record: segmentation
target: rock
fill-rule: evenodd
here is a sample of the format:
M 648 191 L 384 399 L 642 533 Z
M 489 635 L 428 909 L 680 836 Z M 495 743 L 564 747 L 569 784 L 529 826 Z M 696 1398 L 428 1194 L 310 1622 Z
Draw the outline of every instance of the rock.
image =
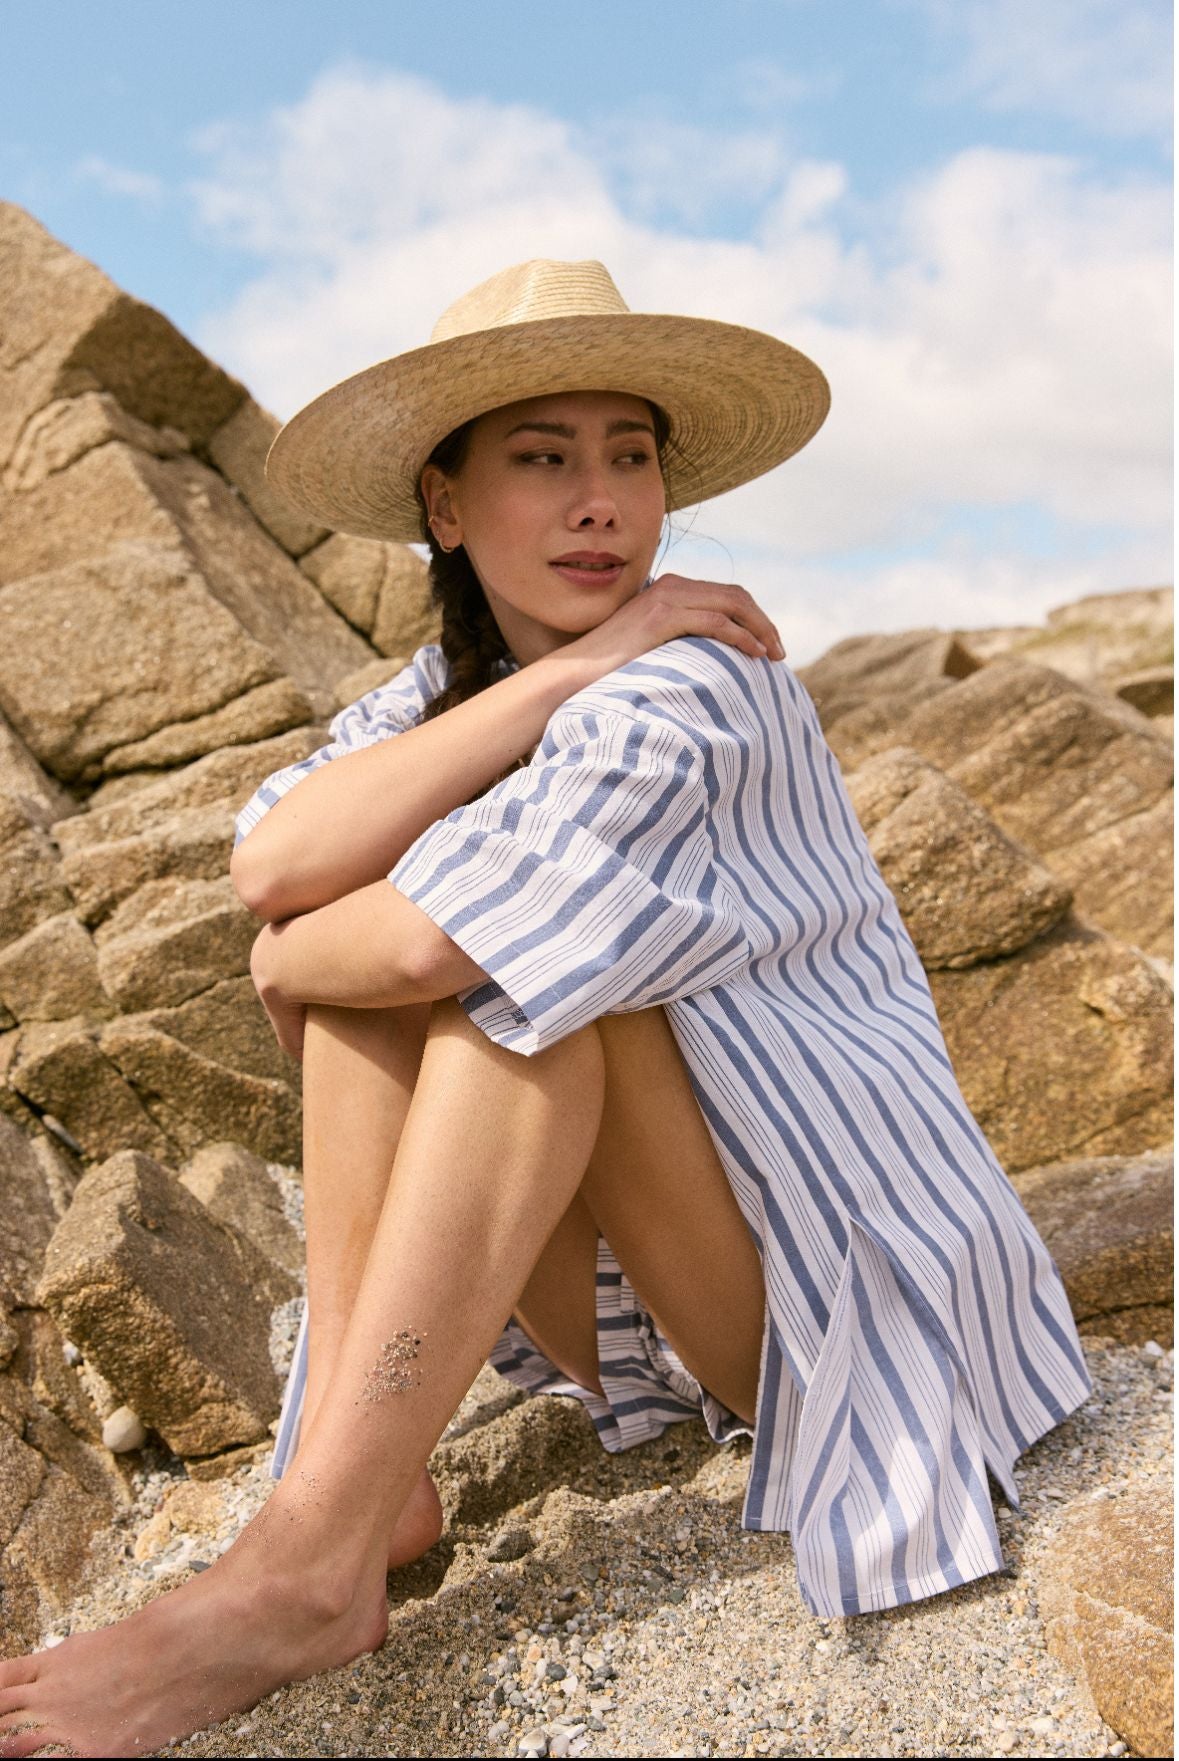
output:
M 147 1439 L 147 1431 L 137 1414 L 128 1406 L 124 1405 L 117 1408 L 102 1424 L 102 1442 L 112 1453 L 120 1454 L 140 1450 Z
M 340 681 L 336 689 L 335 706 L 338 711 L 346 708 L 370 691 L 389 683 L 407 665 L 407 657 L 399 655 L 390 658 L 384 658 L 367 664 L 356 672 L 348 675 Z
M 262 524 L 285 550 L 297 557 L 327 537 L 327 530 L 282 499 L 265 477 L 264 466 L 269 447 L 281 424 L 247 396 L 226 423 L 211 437 L 207 448 L 209 457 Z
M 209 1061 L 252 1075 L 286 1084 L 298 1081 L 298 1066 L 279 1046 L 250 978 L 232 978 L 221 981 L 182 1004 L 126 1017 L 101 1032 L 113 1032 L 116 1026 L 148 1029 L 171 1037 Z M 205 1135 L 204 1142 L 224 1140 L 224 1132 Z M 269 1160 L 298 1162 L 299 1156 L 286 1158 L 274 1155 Z
M 502 1530 L 494 1537 L 487 1549 L 487 1559 L 494 1563 L 510 1562 L 519 1559 L 535 1549 L 536 1540 L 528 1529 L 516 1527 L 510 1527 Z
M 0 294 L 5 310 L 5 335 L 0 364 L 6 371 L 5 397 L 0 408 L 0 468 L 14 456 L 29 422 L 54 401 L 105 389 L 128 414 L 154 427 L 169 425 L 180 429 L 192 443 L 206 440 L 245 397 L 244 387 L 212 363 L 161 314 L 122 292 L 101 270 L 60 243 L 26 211 L 8 202 L 0 205 L 0 256 L 4 265 Z
M 125 541 L 93 558 L 0 586 L 0 703 L 38 759 L 58 778 L 72 780 L 99 774 L 107 755 L 183 723 L 188 757 L 200 754 L 198 718 L 211 747 L 224 744 L 219 719 L 208 715 L 232 703 L 240 717 L 242 696 L 275 677 L 275 664 L 211 595 L 181 550 L 163 544 Z M 62 640 L 62 632 L 84 625 L 86 641 Z M 256 739 L 277 730 L 264 724 L 241 735 Z
M 7 796 L 27 822 L 46 829 L 55 821 L 79 810 L 79 806 L 62 786 L 44 770 L 5 717 L 0 713 L 0 797 Z
M 94 450 L 26 494 L 9 498 L 4 508 L 5 545 L 0 557 L 0 580 L 9 582 L 91 561 L 125 541 L 141 541 L 182 552 L 208 592 L 239 627 L 239 638 L 251 638 L 270 659 L 269 676 L 285 675 L 306 692 L 321 714 L 337 679 L 372 657 L 372 648 L 324 600 L 293 561 L 277 546 L 216 471 L 187 455 L 163 460 L 118 441 Z
M 933 970 L 928 977 L 954 1070 L 967 1103 L 1007 1172 L 1079 1155 L 1132 1155 L 1170 1141 L 1172 1113 L 1171 1067 L 1173 997 L 1169 986 L 1140 952 L 1067 920 L 1011 957 L 956 971 Z
M 1111 687 L 1117 695 L 1150 718 L 1174 716 L 1174 667 L 1169 664 L 1143 668 L 1111 681 Z
M 894 707 L 938 693 L 947 685 L 976 671 L 981 663 L 954 635 L 933 628 L 895 633 L 857 635 L 836 643 L 815 661 L 795 670 L 814 702 L 825 732 L 850 711 L 888 699 Z
M 37 1297 L 148 1427 L 157 1431 L 175 1452 L 199 1456 L 263 1439 L 278 1410 L 279 1389 L 268 1351 L 270 1309 L 295 1294 L 297 1286 L 232 1230 L 224 1228 L 158 1161 L 130 1150 L 114 1156 L 85 1175 L 47 1253 Z
M 301 1136 L 299 1099 L 285 1081 L 259 1077 L 227 1066 L 224 1062 L 203 1055 L 175 1038 L 142 1024 L 141 1018 L 133 1017 L 111 1023 L 101 1037 L 102 1049 L 139 1094 L 148 1113 L 157 1120 L 168 1139 L 189 1154 L 217 1134 L 232 1130 L 238 1140 L 270 1159 L 289 1162 L 298 1158 Z
M 17 1437 L 7 1424 L 0 1422 L 0 1546 L 6 1545 L 19 1526 L 20 1521 L 40 1486 L 45 1475 L 45 1465 L 40 1456 Z
M 146 1111 L 134 1089 L 101 1050 L 84 1018 L 58 1023 L 27 1023 L 21 1028 L 8 1076 L 10 1086 L 41 1110 L 52 1112 L 82 1147 L 87 1157 L 107 1157 L 120 1148 L 137 1148 L 156 1155 L 171 1155 L 174 1145 Z
M 183 763 L 224 746 L 251 743 L 311 721 L 311 708 L 307 697 L 288 679 L 278 679 L 253 688 L 219 709 L 166 728 L 144 738 L 109 751 L 103 758 L 104 773 L 114 774 L 146 767 L 162 768 Z
M 18 1021 L 62 1021 L 81 1014 L 102 1020 L 114 1013 L 114 1006 L 101 981 L 96 949 L 88 932 L 72 913 L 62 913 L 45 920 L 0 951 L 0 998 Z
M 50 836 L 23 803 L 0 791 L 0 946 L 16 940 L 47 917 L 71 909 L 75 902 L 66 882 L 61 858 Z
M 0 1114 L 0 1214 L 5 1224 L 0 1232 L 0 1302 L 7 1310 L 32 1304 L 48 1243 L 71 1201 L 75 1184 L 60 1156 L 43 1140 L 31 1140 L 11 1121 Z
M 1150 1151 L 1136 1157 L 1092 1157 L 1025 1169 L 1014 1176 L 1013 1184 L 1062 1274 L 1074 1316 L 1085 1332 L 1104 1333 L 1112 1317 L 1121 1342 L 1142 1342 L 1159 1337 L 1159 1311 L 1170 1313 L 1173 1302 L 1173 1156 L 1165 1151 Z
M 439 615 L 430 598 L 427 565 L 407 546 L 335 533 L 301 558 L 301 566 L 325 597 L 352 625 L 364 632 L 383 655 L 412 654 L 420 645 L 437 639 Z
M 1081 687 L 1048 669 L 1010 658 L 991 663 L 931 703 L 913 706 L 888 744 L 904 741 L 953 778 L 1012 837 L 1039 856 L 1056 873 L 1058 859 L 1064 860 L 1078 911 L 1106 928 L 1099 912 L 1110 829 L 1156 807 L 1172 793 L 1174 754 L 1170 742 L 1140 713 L 1113 696 Z M 1160 851 L 1139 878 L 1140 911 L 1146 922 L 1169 920 L 1170 866 L 1166 851 Z M 1092 898 L 1086 887 L 1093 876 Z
M 85 1490 L 64 1470 L 50 1465 L 42 1485 L 4 1551 L 3 1570 L 5 1601 L 11 1597 L 27 1614 L 34 1613 L 33 1631 L 26 1631 L 25 1646 L 36 1641 L 37 1630 L 46 1618 L 54 1619 L 66 1610 L 75 1598 L 88 1561 L 90 1542 L 96 1531 L 110 1522 L 111 1498 Z
M 1173 795 L 1169 793 L 1154 804 L 1092 834 L 1075 847 L 1053 850 L 1049 861 L 1054 875 L 1073 892 L 1075 915 L 1142 951 L 1169 959 L 1173 949 L 1174 896 L 1172 882 L 1174 831 Z
M 67 1428 L 72 1436 L 92 1445 L 102 1442 L 102 1422 L 90 1392 L 80 1373 L 81 1361 L 75 1347 L 70 1346 L 75 1362 L 67 1361 L 65 1343 L 60 1332 L 48 1314 L 38 1308 L 28 1308 L 17 1314 L 19 1351 L 12 1368 L 24 1380 L 35 1402 Z M 68 1453 L 52 1448 L 45 1450 L 64 1466 L 69 1466 Z M 87 1481 L 88 1471 L 74 1460 L 75 1477 Z
M 216 880 L 163 880 L 147 883 L 126 899 L 96 932 L 97 968 L 106 991 L 127 1011 L 179 1004 L 224 978 L 248 974 L 252 947 L 260 929 L 257 921 L 239 901 L 228 875 Z M 0 953 L 0 992 L 3 996 L 3 957 Z
M 961 967 L 1012 953 L 1043 933 L 1066 914 L 1071 899 L 1067 889 L 998 827 L 956 784 L 910 749 L 899 745 L 869 759 L 847 779 L 848 795 L 926 968 Z
M 232 848 L 233 814 L 228 805 L 181 809 L 169 819 L 149 825 L 143 831 L 103 843 L 94 838 L 95 827 L 86 824 L 91 815 L 80 815 L 55 830 L 63 849 L 61 869 L 72 890 L 79 915 L 86 924 L 99 924 L 121 901 L 152 880 L 216 879 L 225 876 Z
M 310 728 L 252 745 L 211 754 L 168 776 L 153 781 L 53 826 L 62 851 L 61 874 L 70 882 L 78 913 L 87 924 L 100 923 L 119 903 L 153 880 L 216 880 L 226 877 L 234 836 L 234 814 L 269 772 L 306 756 L 327 739 L 326 729 Z
M 286 1217 L 279 1188 L 263 1160 L 234 1142 L 211 1143 L 200 1150 L 180 1172 L 181 1182 L 222 1222 L 241 1232 L 268 1258 L 298 1276 L 306 1257 L 300 1235 Z
M 1174 1752 L 1173 1685 L 1173 1589 L 1171 1487 L 1161 1480 L 1139 1480 L 1114 1499 L 1077 1499 L 1066 1511 L 1057 1540 L 1040 1573 L 1039 1600 L 1049 1650 L 1080 1678 L 1101 1716 L 1142 1756 L 1171 1756 Z
M 118 439 L 159 457 L 171 457 L 188 449 L 188 438 L 175 428 L 158 428 L 128 415 L 108 392 L 85 392 L 75 397 L 55 400 L 34 414 L 27 422 L 3 476 L 3 488 L 15 495 L 34 488 L 96 447 Z
M 1088 595 L 1049 610 L 1042 625 L 955 631 L 955 635 L 968 652 L 985 662 L 1010 654 L 1048 667 L 1084 685 L 1113 687 L 1116 680 L 1130 672 L 1171 663 L 1173 650 L 1173 590 L 1167 586 Z

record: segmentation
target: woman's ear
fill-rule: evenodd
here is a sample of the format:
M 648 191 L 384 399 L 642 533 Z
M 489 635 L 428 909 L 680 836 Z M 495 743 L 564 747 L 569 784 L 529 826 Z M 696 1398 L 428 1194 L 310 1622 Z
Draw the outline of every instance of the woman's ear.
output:
M 452 503 L 449 484 L 445 475 L 437 465 L 427 464 L 423 470 L 421 480 L 421 492 L 426 507 L 428 524 L 440 541 L 453 550 L 461 541 L 461 528 Z

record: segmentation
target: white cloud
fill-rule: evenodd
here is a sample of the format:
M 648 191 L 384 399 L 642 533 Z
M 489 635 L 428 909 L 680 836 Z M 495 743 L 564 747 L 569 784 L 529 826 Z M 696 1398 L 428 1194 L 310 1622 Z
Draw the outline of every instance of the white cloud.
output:
M 994 110 L 1055 114 L 1112 137 L 1155 140 L 1164 147 L 1170 142 L 1172 123 L 1172 9 L 1166 0 L 902 0 L 924 14 L 943 36 L 951 60 L 934 91 L 950 103 L 968 97 Z
M 774 332 L 814 356 L 833 385 L 832 413 L 815 441 L 784 468 L 700 509 L 695 524 L 733 554 L 706 547 L 717 573 L 804 595 L 812 628 L 868 628 L 878 605 L 903 606 L 909 622 L 965 622 L 976 604 L 1018 606 L 1068 580 L 1081 593 L 1165 574 L 1170 551 L 1170 196 L 1162 182 L 1129 176 L 1104 183 L 1076 158 L 977 147 L 950 157 L 872 206 L 857 196 L 842 163 L 790 155 L 771 135 L 718 139 L 700 129 L 649 142 L 643 202 L 618 185 L 617 169 L 567 123 L 530 107 L 453 99 L 420 79 L 354 65 L 321 76 L 304 98 L 248 130 L 220 126 L 201 137 L 209 169 L 194 189 L 206 228 L 259 256 L 259 270 L 234 303 L 205 322 L 199 338 L 284 418 L 326 386 L 373 361 L 423 343 L 444 305 L 505 264 L 534 256 L 603 259 L 632 308 L 720 317 Z M 826 559 L 919 548 L 953 522 L 953 509 L 1039 508 L 1085 559 L 1083 566 L 961 555 L 850 574 Z M 717 239 L 648 215 L 680 204 L 693 176 L 714 190 L 735 175 L 744 154 L 760 180 L 756 219 L 746 238 Z
M 74 175 L 83 180 L 91 182 L 108 194 L 152 205 L 157 204 L 163 197 L 163 182 L 158 176 L 116 165 L 96 155 L 87 155 L 75 163 Z

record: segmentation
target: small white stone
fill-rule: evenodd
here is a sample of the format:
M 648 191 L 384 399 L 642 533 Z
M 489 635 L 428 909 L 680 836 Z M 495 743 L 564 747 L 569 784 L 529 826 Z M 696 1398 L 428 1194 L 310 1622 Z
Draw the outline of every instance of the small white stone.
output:
M 45 1638 L 43 1648 L 48 1649 L 54 1648 L 64 1643 L 65 1639 L 67 1635 L 59 1633 L 51 1633 Z
M 1043 1735 L 1051 1734 L 1056 1728 L 1056 1720 L 1048 1715 L 1038 1715 L 1030 1720 L 1030 1727 L 1036 1734 Z
M 1142 1355 L 1148 1359 L 1157 1360 L 1164 1358 L 1166 1354 L 1164 1347 L 1156 1341 L 1150 1340 L 1143 1344 L 1141 1349 Z
M 129 1406 L 122 1406 L 113 1411 L 104 1422 L 102 1430 L 103 1445 L 113 1453 L 124 1453 L 140 1449 L 146 1440 L 146 1429 L 137 1414 Z
M 62 1354 L 64 1362 L 71 1367 L 77 1366 L 82 1360 L 82 1355 L 78 1347 L 66 1339 L 62 1346 Z

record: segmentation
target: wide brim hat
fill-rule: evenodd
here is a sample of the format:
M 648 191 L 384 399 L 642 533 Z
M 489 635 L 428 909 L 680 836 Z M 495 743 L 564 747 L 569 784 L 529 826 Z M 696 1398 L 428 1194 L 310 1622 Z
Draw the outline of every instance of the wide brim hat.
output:
M 538 259 L 505 269 L 460 298 L 439 318 L 428 344 L 372 365 L 325 391 L 291 418 L 276 435 L 266 461 L 266 477 L 282 497 L 333 530 L 382 539 L 419 543 L 423 537 L 417 487 L 422 469 L 437 443 L 459 425 L 494 408 L 542 395 L 583 390 L 606 390 L 633 394 L 659 405 L 670 420 L 671 442 L 665 461 L 668 511 L 706 501 L 763 474 L 801 449 L 819 429 L 831 404 L 827 379 L 810 357 L 768 333 L 716 320 L 630 311 L 603 264 Z

